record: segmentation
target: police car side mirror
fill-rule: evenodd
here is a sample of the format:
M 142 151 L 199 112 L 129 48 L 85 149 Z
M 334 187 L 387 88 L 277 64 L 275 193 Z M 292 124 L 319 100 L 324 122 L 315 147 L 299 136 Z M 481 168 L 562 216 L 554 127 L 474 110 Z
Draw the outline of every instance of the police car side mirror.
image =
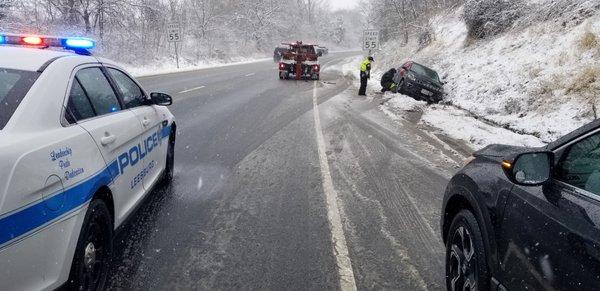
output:
M 170 95 L 163 93 L 154 92 L 150 94 L 151 103 L 155 105 L 166 106 L 170 106 L 173 102 L 172 98 Z

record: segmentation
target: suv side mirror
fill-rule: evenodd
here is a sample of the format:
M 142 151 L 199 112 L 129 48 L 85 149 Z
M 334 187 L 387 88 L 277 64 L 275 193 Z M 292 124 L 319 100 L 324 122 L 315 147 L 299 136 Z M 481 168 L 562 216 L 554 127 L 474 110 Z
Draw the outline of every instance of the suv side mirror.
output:
M 157 105 L 164 106 L 168 106 L 172 104 L 173 102 L 172 98 L 170 95 L 163 93 L 154 92 L 150 94 L 150 99 L 152 104 Z
M 520 154 L 515 157 L 512 162 L 506 160 L 502 162 L 502 166 L 506 171 L 509 178 L 516 184 L 524 186 L 538 186 L 549 182 L 551 175 L 551 170 L 554 158 L 554 153 L 545 151 L 543 152 L 529 152 Z

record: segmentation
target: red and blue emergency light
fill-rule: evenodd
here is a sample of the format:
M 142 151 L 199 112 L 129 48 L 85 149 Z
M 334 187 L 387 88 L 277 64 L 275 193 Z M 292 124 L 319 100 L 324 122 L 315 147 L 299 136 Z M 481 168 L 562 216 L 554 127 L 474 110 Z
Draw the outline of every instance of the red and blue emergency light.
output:
M 0 45 L 4 44 L 22 46 L 36 47 L 40 48 L 55 47 L 60 47 L 65 49 L 74 51 L 81 54 L 89 54 L 88 50 L 93 49 L 96 45 L 95 41 L 89 38 L 77 37 L 67 37 L 65 38 L 50 36 L 23 35 L 11 34 L 0 34 Z

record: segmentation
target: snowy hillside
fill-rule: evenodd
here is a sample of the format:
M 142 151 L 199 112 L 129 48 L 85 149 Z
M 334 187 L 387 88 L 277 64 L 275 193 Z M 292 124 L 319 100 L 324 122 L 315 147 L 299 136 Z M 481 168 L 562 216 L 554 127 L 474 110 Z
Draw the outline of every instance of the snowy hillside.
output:
M 417 52 L 414 43 L 404 47 L 395 42 L 389 42 L 378 58 L 384 59 L 380 69 L 384 70 L 393 66 L 397 67 L 404 61 L 410 59 L 424 64 L 438 71 L 445 82 L 446 103 L 459 107 L 494 124 L 505 127 L 517 132 L 535 135 L 546 143 L 594 119 L 597 106 L 600 115 L 600 103 L 595 104 L 600 96 L 600 4 L 595 1 L 579 1 L 575 2 L 544 0 L 529 1 L 530 7 L 520 21 L 507 31 L 497 36 L 481 40 L 474 40 L 469 37 L 467 27 L 462 17 L 464 8 L 444 13 L 431 21 L 433 40 L 428 46 Z

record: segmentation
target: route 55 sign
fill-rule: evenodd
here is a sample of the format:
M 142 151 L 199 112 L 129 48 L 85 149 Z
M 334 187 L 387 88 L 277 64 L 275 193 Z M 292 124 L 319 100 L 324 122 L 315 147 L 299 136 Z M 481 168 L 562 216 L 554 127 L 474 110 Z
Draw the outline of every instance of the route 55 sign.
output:
M 180 42 L 182 38 L 180 24 L 178 23 L 169 23 L 167 27 L 166 34 L 167 32 L 167 38 L 168 42 Z
M 363 46 L 363 51 L 371 51 L 378 50 L 379 48 L 379 31 L 377 30 L 372 29 L 368 30 L 363 31 L 363 43 L 362 48 Z

